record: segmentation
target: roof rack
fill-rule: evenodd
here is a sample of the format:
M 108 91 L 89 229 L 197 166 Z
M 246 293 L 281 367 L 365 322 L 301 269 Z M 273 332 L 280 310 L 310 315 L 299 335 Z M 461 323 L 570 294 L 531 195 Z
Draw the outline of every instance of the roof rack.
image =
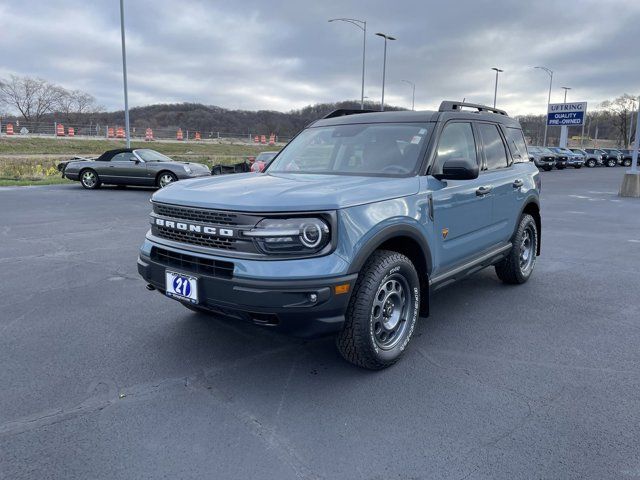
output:
M 473 108 L 478 110 L 478 112 L 485 112 L 494 113 L 506 116 L 508 116 L 506 111 L 484 105 L 453 101 L 443 101 L 440 105 L 439 112 L 460 111 L 464 107 Z
M 371 113 L 378 112 L 375 110 L 371 110 L 351 109 L 337 109 L 321 118 L 326 119 L 350 115 L 365 113 Z

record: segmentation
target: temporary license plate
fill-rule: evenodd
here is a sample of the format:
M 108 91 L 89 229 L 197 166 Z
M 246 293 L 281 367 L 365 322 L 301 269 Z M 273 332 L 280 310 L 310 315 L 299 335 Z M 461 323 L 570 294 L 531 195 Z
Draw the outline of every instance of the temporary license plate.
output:
M 165 271 L 166 287 L 166 295 L 175 298 L 188 301 L 192 303 L 198 303 L 198 291 L 197 278 L 186 274 L 169 271 Z

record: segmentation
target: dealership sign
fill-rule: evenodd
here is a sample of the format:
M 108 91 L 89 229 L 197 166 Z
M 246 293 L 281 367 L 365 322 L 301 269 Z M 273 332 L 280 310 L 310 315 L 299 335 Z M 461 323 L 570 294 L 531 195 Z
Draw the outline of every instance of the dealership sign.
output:
M 549 104 L 548 110 L 547 125 L 550 126 L 578 126 L 583 125 L 586 117 L 587 102 L 574 102 L 572 103 Z

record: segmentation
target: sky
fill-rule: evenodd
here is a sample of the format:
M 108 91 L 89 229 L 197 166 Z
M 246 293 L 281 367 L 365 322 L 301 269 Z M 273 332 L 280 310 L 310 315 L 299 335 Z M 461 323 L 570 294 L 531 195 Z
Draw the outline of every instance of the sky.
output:
M 552 103 L 564 100 L 562 86 L 570 86 L 568 101 L 588 101 L 590 108 L 624 93 L 640 94 L 640 0 L 538 0 L 532 1 L 510 0 L 383 0 L 283 0 L 279 1 L 125 0 L 125 19 L 130 107 L 158 103 L 195 102 L 232 109 L 289 111 L 311 104 L 360 98 L 363 33 L 355 26 L 341 22 L 328 23 L 329 18 L 348 17 L 367 21 L 365 96 L 380 101 L 384 40 L 374 34 L 382 31 L 398 39 L 388 43 L 385 104 L 411 108 L 411 88 L 403 79 L 415 83 L 415 109 L 435 109 L 443 99 L 466 100 L 474 103 L 493 104 L 496 66 L 504 70 L 498 82 L 497 106 L 514 115 L 545 113 L 550 76 L 532 67 L 542 65 L 554 70 Z M 70 89 L 80 89 L 92 94 L 108 110 L 123 109 L 119 0 L 23 0 L 16 2 L 0 0 L 0 78 L 11 74 L 41 77 Z

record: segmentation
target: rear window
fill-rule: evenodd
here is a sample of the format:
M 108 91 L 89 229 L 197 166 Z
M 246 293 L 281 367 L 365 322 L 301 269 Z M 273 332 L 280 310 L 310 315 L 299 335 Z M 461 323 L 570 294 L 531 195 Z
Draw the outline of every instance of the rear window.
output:
M 522 130 L 511 127 L 504 128 L 504 130 L 510 152 L 514 163 L 523 163 L 529 161 L 527 149 Z

